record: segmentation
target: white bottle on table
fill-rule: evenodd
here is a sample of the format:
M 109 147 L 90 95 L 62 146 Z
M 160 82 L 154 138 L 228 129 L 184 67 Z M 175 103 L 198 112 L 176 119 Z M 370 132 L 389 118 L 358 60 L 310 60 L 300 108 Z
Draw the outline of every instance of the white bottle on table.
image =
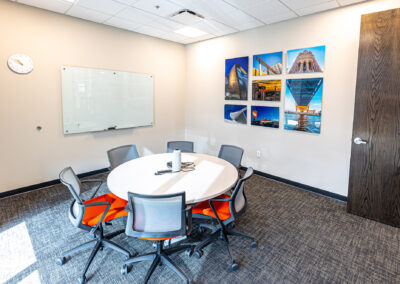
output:
M 181 151 L 178 149 L 174 149 L 173 153 L 172 164 L 172 172 L 179 172 L 181 169 Z

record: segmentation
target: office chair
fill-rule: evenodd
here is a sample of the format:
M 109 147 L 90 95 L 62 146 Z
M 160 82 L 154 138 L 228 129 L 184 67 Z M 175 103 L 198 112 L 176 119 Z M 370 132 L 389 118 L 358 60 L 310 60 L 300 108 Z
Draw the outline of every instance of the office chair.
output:
M 133 145 L 127 145 L 114 148 L 107 151 L 107 153 L 110 165 L 111 170 L 122 164 L 126 162 L 134 159 L 139 158 L 139 156 L 136 145 L 132 144 Z
M 167 153 L 172 153 L 174 149 L 178 149 L 182 152 L 190 153 L 194 153 L 194 143 L 190 141 L 169 141 L 167 144 Z
M 63 265 L 66 261 L 68 257 L 78 252 L 91 248 L 93 249 L 80 278 L 78 278 L 78 283 L 86 283 L 86 273 L 98 250 L 104 247 L 110 248 L 124 254 L 127 260 L 131 255 L 128 251 L 110 240 L 112 238 L 124 232 L 123 229 L 105 236 L 103 234 L 103 230 L 102 223 L 110 221 L 114 219 L 129 215 L 125 209 L 127 202 L 110 193 L 93 198 L 94 194 L 90 199 L 85 201 L 80 198 L 82 187 L 81 183 L 70 166 L 60 172 L 59 176 L 60 180 L 70 191 L 74 198 L 69 210 L 69 218 L 72 224 L 78 228 L 89 232 L 93 240 L 83 244 L 62 254 L 56 261 L 57 265 Z M 94 180 L 89 181 L 94 183 Z M 101 181 L 99 181 L 101 186 Z
M 144 283 L 148 282 L 155 269 L 159 265 L 164 264 L 174 271 L 180 278 L 189 283 L 189 279 L 181 269 L 171 260 L 169 256 L 180 251 L 185 250 L 187 255 L 191 255 L 193 245 L 180 245 L 168 248 L 164 248 L 164 241 L 170 239 L 180 236 L 187 236 L 191 230 L 191 207 L 185 208 L 185 192 L 163 195 L 145 195 L 132 193 L 128 193 L 128 216 L 125 233 L 129 236 L 148 240 L 152 241 L 156 241 L 156 251 L 149 253 L 133 257 L 125 261 L 121 271 L 122 275 L 128 273 L 132 263 L 144 261 L 152 261 L 151 265 L 145 277 Z
M 200 258 L 204 254 L 202 249 L 213 241 L 219 239 L 223 240 L 225 244 L 232 262 L 232 270 L 237 270 L 238 266 L 235 262 L 229 242 L 228 236 L 235 236 L 245 238 L 251 240 L 251 245 L 253 248 L 257 247 L 257 243 L 252 237 L 232 231 L 230 225 L 241 215 L 245 212 L 247 205 L 247 200 L 244 191 L 244 187 L 245 181 L 251 177 L 253 173 L 253 169 L 249 166 L 243 178 L 239 179 L 235 187 L 231 196 L 225 195 L 221 195 L 216 198 L 198 203 L 192 210 L 193 218 L 204 218 L 217 221 L 217 225 L 203 224 L 199 224 L 199 230 L 201 233 L 205 227 L 211 230 L 211 234 L 204 240 L 197 245 L 196 246 L 193 254 L 196 258 Z
M 241 162 L 244 150 L 241 148 L 236 146 L 230 145 L 221 145 L 218 157 L 225 160 L 229 162 L 233 165 L 238 169 L 238 172 L 240 170 Z

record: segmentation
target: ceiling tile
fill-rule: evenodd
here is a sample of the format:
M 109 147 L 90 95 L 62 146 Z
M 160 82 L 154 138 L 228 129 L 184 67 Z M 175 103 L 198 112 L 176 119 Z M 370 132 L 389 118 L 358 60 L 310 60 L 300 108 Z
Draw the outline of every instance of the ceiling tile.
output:
M 323 11 L 336 8 L 340 6 L 339 5 L 336 1 L 329 1 L 331 2 L 327 2 L 309 7 L 301 9 L 296 10 L 297 14 L 298 14 L 301 16 L 312 14 Z
M 337 0 L 337 2 L 338 2 L 340 6 L 344 6 L 353 4 L 366 1 L 367 0 Z
M 127 5 L 132 5 L 139 1 L 140 0 L 114 0 L 112 1 Z
M 75 5 L 65 14 L 72 16 L 91 21 L 101 23 L 111 17 L 111 15 L 98 12 L 96 11 Z
M 156 28 L 168 31 L 174 31 L 183 27 L 185 26 L 181 24 L 164 18 L 158 18 L 146 24 Z
M 116 17 L 111 17 L 113 18 L 108 19 L 104 24 L 128 30 L 133 31 L 141 25 L 140 23 L 137 23 Z
M 45 0 L 19 0 L 18 3 L 20 3 L 36 7 L 43 9 L 48 10 L 59 13 L 63 13 L 63 14 L 74 4 L 65 1 L 59 0 L 51 0 L 53 1 Z
M 192 25 L 191 26 L 199 29 L 210 34 L 212 34 L 216 36 L 220 36 L 236 32 L 237 30 L 228 26 L 218 22 L 211 19 L 204 19 Z
M 176 42 L 183 43 L 186 39 L 187 41 L 188 37 L 172 32 L 173 33 L 168 33 L 160 36 L 160 38 Z
M 228 13 L 222 13 L 217 17 L 213 19 L 215 20 L 238 30 L 245 30 L 263 25 L 264 24 L 253 17 L 248 15 L 242 11 L 237 9 L 235 9 L 235 10 Z
M 123 9 L 126 8 L 126 5 L 121 4 L 117 2 L 108 0 L 80 0 L 75 4 L 77 5 L 86 8 L 90 9 L 103 13 L 110 14 L 112 15 L 117 13 Z
M 146 24 L 158 18 L 157 16 L 151 14 L 132 7 L 129 7 L 124 10 L 120 12 L 115 15 L 116 16 L 123 19 L 144 24 Z
M 135 29 L 136 32 L 152 36 L 157 37 L 158 37 L 167 33 L 169 33 L 164 30 L 159 29 L 146 25 L 142 26 L 141 26 Z
M 154 14 L 165 17 L 169 16 L 174 13 L 182 9 L 181 7 L 171 2 L 164 0 L 141 0 L 132 5 L 132 6 L 151 13 Z M 157 9 L 156 6 L 160 6 Z
M 279 0 L 286 5 L 291 9 L 295 10 L 295 11 L 299 9 L 306 8 L 328 2 L 333 0 L 300 0 L 302 1 L 296 0 Z

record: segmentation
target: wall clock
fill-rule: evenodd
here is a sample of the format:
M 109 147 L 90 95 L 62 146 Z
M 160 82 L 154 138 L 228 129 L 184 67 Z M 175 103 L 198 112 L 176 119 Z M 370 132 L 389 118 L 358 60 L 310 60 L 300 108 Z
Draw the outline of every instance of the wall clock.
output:
M 33 61 L 29 56 L 22 54 L 15 54 L 11 56 L 10 56 L 8 60 L 8 65 L 11 70 L 19 74 L 25 74 L 30 73 L 33 69 L 34 65 Z

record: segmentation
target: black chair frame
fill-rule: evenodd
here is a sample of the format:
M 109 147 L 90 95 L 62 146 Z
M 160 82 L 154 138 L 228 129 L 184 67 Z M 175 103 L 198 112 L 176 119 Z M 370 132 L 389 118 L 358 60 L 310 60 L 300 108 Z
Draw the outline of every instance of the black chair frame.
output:
M 243 187 L 243 194 L 245 201 L 245 203 L 238 213 L 235 207 L 235 200 L 240 189 L 248 178 L 250 178 L 253 173 L 253 169 L 249 167 L 243 178 L 239 179 L 230 198 L 214 198 L 209 200 L 209 205 L 216 217 L 215 218 L 201 214 L 193 214 L 193 218 L 207 219 L 213 221 L 217 220 L 217 224 L 207 224 L 201 223 L 199 226 L 199 232 L 203 234 L 204 228 L 208 228 L 211 232 L 205 239 L 195 246 L 193 257 L 200 258 L 203 254 L 203 248 L 217 240 L 222 240 L 226 247 L 232 263 L 232 270 L 238 270 L 238 265 L 235 261 L 229 241 L 228 236 L 234 236 L 244 238 L 251 240 L 251 247 L 255 248 L 257 247 L 257 243 L 254 238 L 243 234 L 239 233 L 233 231 L 235 220 L 244 213 L 247 207 L 247 200 Z M 229 202 L 231 217 L 225 220 L 221 220 L 218 215 L 213 202 Z

